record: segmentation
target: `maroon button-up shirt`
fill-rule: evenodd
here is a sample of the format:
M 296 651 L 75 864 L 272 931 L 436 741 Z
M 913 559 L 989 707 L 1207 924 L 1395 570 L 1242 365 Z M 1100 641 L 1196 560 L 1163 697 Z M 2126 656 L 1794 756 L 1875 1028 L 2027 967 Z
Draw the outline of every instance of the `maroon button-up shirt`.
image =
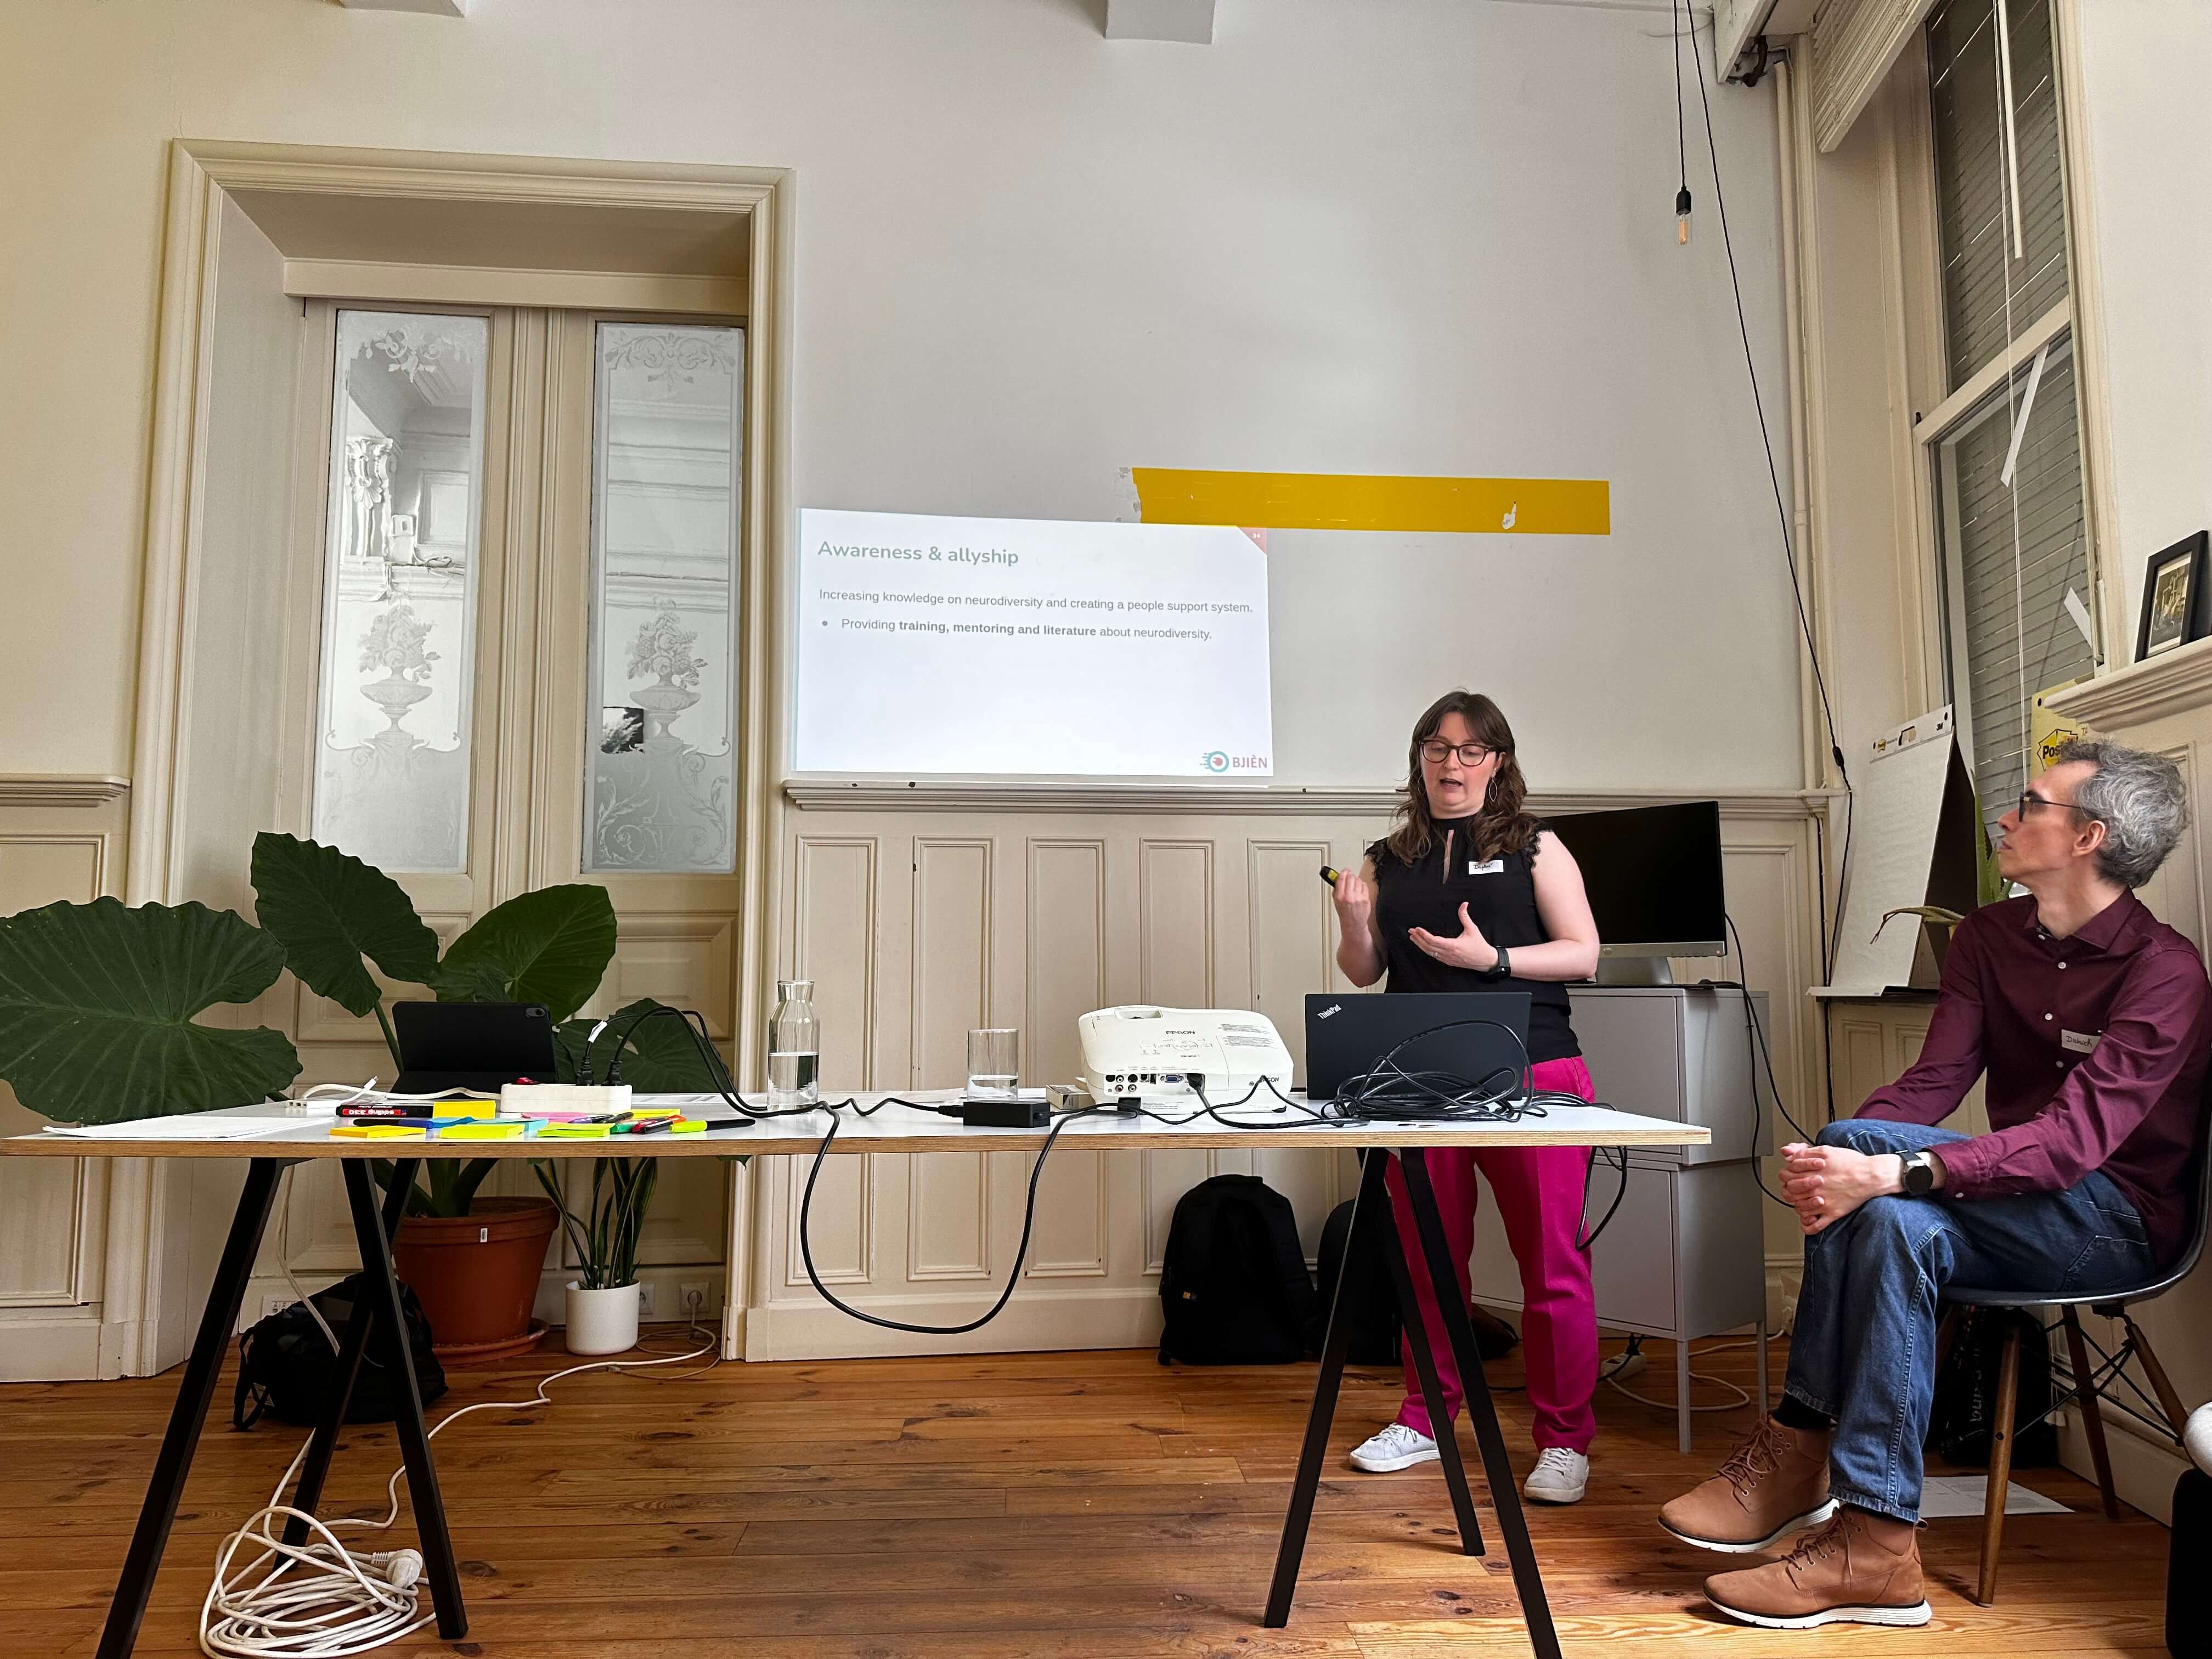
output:
M 1858 1115 L 1934 1125 L 1954 1110 L 1986 1068 L 1990 1133 L 1940 1148 L 1948 1197 L 1972 1200 L 2066 1189 L 2100 1169 L 2136 1206 L 2160 1261 L 2174 1260 L 2187 1243 L 2205 1120 L 2204 1082 L 2212 1055 L 2212 987 L 2194 946 L 2127 892 L 2067 939 L 2053 938 L 2039 925 L 2033 897 L 2005 900 L 1973 912 L 1955 930 L 1942 975 L 1940 994 L 1920 1060 L 1893 1084 L 1869 1096 Z

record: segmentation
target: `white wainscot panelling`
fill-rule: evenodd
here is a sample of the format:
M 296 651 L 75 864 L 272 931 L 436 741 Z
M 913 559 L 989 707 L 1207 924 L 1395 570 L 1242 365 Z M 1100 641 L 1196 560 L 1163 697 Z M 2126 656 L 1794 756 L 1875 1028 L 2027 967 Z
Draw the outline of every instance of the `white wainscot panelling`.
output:
M 0 1382 L 58 1380 L 116 1375 L 124 1368 L 129 1310 L 106 1307 L 110 1160 L 0 1160 Z M 118 890 L 125 801 L 115 781 L 0 776 L 0 916 L 58 902 L 85 903 Z M 37 1133 L 44 1121 L 21 1106 L 7 1085 L 0 1085 L 0 1135 Z
M 1335 919 L 1318 866 L 1353 863 L 1387 822 L 1381 802 L 1338 811 L 1242 812 L 1158 804 L 1126 811 L 1102 800 L 1024 811 L 1015 801 L 935 799 L 920 810 L 887 798 L 808 805 L 788 816 L 781 929 L 785 960 L 813 978 L 824 1024 L 824 1087 L 956 1087 L 965 1077 L 965 1031 L 981 1023 L 1020 1026 L 1027 1082 L 1066 1081 L 1078 1072 L 1077 1015 L 1121 1002 L 1255 1007 L 1270 1016 L 1302 1064 L 1305 994 L 1344 988 L 1334 967 Z M 1310 1258 L 1329 1208 L 1351 1194 L 1358 1171 L 1343 1153 L 1272 1149 L 1258 1139 L 1224 1150 L 1114 1155 L 1055 1153 L 1045 1172 L 1023 1287 L 992 1325 L 959 1339 L 902 1335 L 860 1325 L 827 1308 L 807 1284 L 796 1245 L 804 1163 L 763 1159 L 750 1173 L 757 1227 L 744 1349 L 751 1358 L 1131 1346 L 1158 1340 L 1158 1278 L 1176 1202 L 1209 1174 L 1257 1173 L 1291 1200 Z M 841 1297 L 879 1316 L 939 1325 L 970 1320 L 994 1299 L 1012 1267 L 1031 1158 L 939 1154 L 926 1158 L 831 1158 L 817 1185 L 811 1227 L 817 1264 Z M 1756 986 L 1771 992 L 1769 1041 L 1780 1087 L 1802 1121 L 1815 1109 L 1818 1034 L 1803 994 L 1817 961 L 1810 822 L 1796 802 L 1783 798 L 1723 810 L 1729 891 Z M 1735 976 L 1736 963 L 1677 963 L 1688 976 Z
M 918 837 L 914 845 L 908 1084 L 917 1089 L 949 1088 L 965 1081 L 967 1031 L 993 1024 L 991 959 L 994 846 L 988 838 Z M 908 1158 L 905 1279 L 911 1283 L 983 1280 L 991 1277 L 994 1175 L 986 1155 L 947 1153 Z
M 1077 1018 L 1109 1002 L 1106 966 L 1107 848 L 1103 840 L 1036 840 L 1028 848 L 1026 1046 L 1033 1055 L 1025 1067 L 1028 1081 L 1068 1079 L 1079 1070 Z M 1050 1159 L 1039 1182 L 1036 1223 L 1025 1273 L 1035 1278 L 1100 1278 L 1107 1273 L 1109 1182 L 1106 1154 L 1059 1152 Z
M 646 997 L 675 1006 L 701 1011 L 714 1040 L 726 1043 L 731 1036 L 738 922 L 734 916 L 691 914 L 639 915 L 622 912 L 616 954 L 597 993 L 582 1012 L 604 1014 Z

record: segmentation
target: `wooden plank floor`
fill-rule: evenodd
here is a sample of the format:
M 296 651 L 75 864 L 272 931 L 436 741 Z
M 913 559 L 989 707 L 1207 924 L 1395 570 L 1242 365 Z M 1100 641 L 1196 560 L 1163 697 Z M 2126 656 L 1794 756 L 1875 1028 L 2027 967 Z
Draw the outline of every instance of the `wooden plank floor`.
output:
M 822 1656 L 854 1659 L 1076 1659 L 1079 1656 L 1340 1656 L 1405 1659 L 1527 1653 L 1494 1522 L 1486 1560 L 1456 1553 L 1448 1499 L 1435 1465 L 1379 1478 L 1349 1472 L 1340 1453 L 1395 1410 L 1395 1375 L 1354 1370 L 1348 1380 L 1291 1627 L 1267 1632 L 1258 1623 L 1303 1424 L 1313 1368 L 1166 1369 L 1143 1352 L 720 1366 L 691 1377 L 595 1375 L 558 1384 L 551 1409 L 477 1413 L 436 1443 L 472 1624 L 459 1644 L 424 1632 L 389 1650 L 542 1659 Z M 1590 1496 L 1578 1507 L 1532 1510 L 1531 1523 L 1566 1652 L 1914 1655 L 2161 1653 L 2165 1530 L 2141 1516 L 2106 1523 L 2089 1485 L 2056 1469 L 2022 1477 L 2082 1513 L 2010 1519 L 1998 1606 L 1972 1605 L 1978 1522 L 1935 1522 L 1922 1534 L 1937 1619 L 1924 1631 L 1753 1632 L 1717 1621 L 1697 1592 L 1718 1559 L 1677 1544 L 1655 1526 L 1655 1505 L 1717 1463 L 1748 1411 L 1702 1414 L 1695 1455 L 1676 1455 L 1673 1416 L 1602 1389 Z M 175 1374 L 123 1382 L 0 1386 L 0 1654 L 90 1655 L 175 1386 Z M 276 1425 L 234 1434 L 220 1417 L 203 1444 L 137 1651 L 195 1652 L 198 1610 L 220 1538 L 265 1498 L 305 1432 Z M 349 1431 L 328 1492 L 335 1513 L 379 1514 L 397 1452 L 388 1427 Z M 563 1358 L 551 1351 L 495 1369 L 457 1370 L 434 1417 L 474 1401 L 517 1400 Z M 1739 1348 L 1700 1359 L 1699 1370 L 1749 1383 L 1751 1354 Z M 1500 1395 L 1516 1461 L 1528 1461 L 1525 1398 Z M 1671 1351 L 1656 1344 L 1638 1392 L 1671 1394 Z M 1512 1360 L 1492 1367 L 1494 1382 L 1520 1380 Z M 404 1521 L 380 1547 L 414 1541 Z

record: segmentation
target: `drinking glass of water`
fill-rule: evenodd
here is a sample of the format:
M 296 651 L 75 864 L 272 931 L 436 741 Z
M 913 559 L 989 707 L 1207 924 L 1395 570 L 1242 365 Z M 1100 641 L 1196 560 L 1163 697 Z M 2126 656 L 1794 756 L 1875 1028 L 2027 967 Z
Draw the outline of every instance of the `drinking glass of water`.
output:
M 978 1098 L 1012 1098 L 1017 1093 L 1019 1068 L 1020 1030 L 1014 1029 L 971 1029 L 968 1035 L 968 1096 Z

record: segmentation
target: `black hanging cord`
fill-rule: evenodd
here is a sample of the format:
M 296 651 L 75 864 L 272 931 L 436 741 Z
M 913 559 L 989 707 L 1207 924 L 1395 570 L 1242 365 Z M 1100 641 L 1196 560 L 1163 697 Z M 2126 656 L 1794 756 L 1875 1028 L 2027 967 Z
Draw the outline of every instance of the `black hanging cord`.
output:
M 1796 557 L 1789 513 L 1779 489 L 1778 473 L 1748 335 L 1747 323 L 1729 223 L 1709 99 L 1702 69 L 1695 69 L 1718 214 L 1747 376 L 1750 383 L 1796 607 L 1830 743 L 1830 753 L 1847 801 L 1845 833 L 1837 878 L 1839 892 L 1848 874 L 1854 813 L 1849 810 L 1854 795 L 1805 601 Z M 1824 921 L 1822 945 L 1824 979 L 1832 948 Z M 1679 91 L 1680 28 L 1678 25 L 1676 58 Z M 1825 872 L 1820 872 L 1825 903 Z M 1686 8 L 1687 0 L 1674 0 Z M 1836 926 L 1842 924 L 1839 908 Z
M 1677 114 L 1679 185 L 1674 208 L 1682 229 L 1682 240 L 1686 241 L 1687 219 L 1692 210 L 1692 197 L 1687 183 L 1686 156 L 1686 131 L 1683 100 L 1681 68 L 1682 33 L 1680 14 L 1686 9 L 1686 0 L 1670 0 L 1670 20 L 1674 33 L 1672 62 Z M 1694 25 L 1691 32 L 1694 50 Z
M 934 1335 L 958 1335 L 972 1332 L 990 1322 L 1004 1309 L 1019 1282 L 1032 1231 L 1040 1176 L 1054 1145 L 1068 1125 L 1079 1118 L 1109 1109 L 1095 1106 L 1061 1115 L 1040 1149 L 1029 1181 L 1022 1232 L 1007 1283 L 993 1305 L 983 1315 L 963 1323 L 947 1326 L 924 1325 L 888 1319 L 863 1311 L 841 1301 L 823 1284 L 811 1255 L 809 1224 L 811 1202 L 817 1180 L 837 1132 L 837 1119 L 832 1115 L 830 1129 L 813 1158 L 802 1195 L 799 1236 L 803 1263 L 811 1285 L 832 1307 L 854 1319 L 881 1328 L 911 1334 Z
M 1762 1066 L 1779 1115 L 1802 1139 L 1812 1140 L 1784 1106 L 1762 1027 L 1759 1020 L 1748 983 L 1748 968 L 1741 938 L 1731 915 L 1724 914 L 1724 923 L 1734 942 L 1741 979 L 1735 981 L 1705 981 L 1710 988 L 1737 988 L 1743 993 L 1746 1006 L 1747 1052 L 1752 1070 L 1754 1119 L 1752 1142 L 1753 1155 L 1748 1160 L 1756 1184 L 1770 1200 L 1786 1208 L 1796 1208 L 1765 1185 L 1757 1152 L 1763 1127 L 1764 1104 L 1759 1091 L 1759 1078 Z

